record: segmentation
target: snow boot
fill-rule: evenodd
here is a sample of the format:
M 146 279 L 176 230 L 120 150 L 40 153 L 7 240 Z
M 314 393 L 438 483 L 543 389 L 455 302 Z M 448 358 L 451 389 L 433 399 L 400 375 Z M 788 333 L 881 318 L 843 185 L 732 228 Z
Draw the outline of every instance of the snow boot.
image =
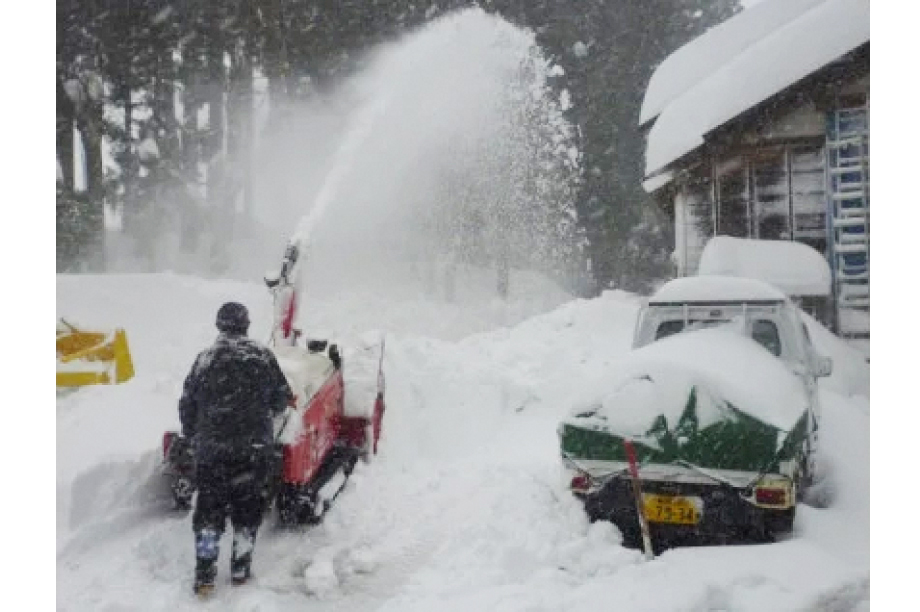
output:
M 195 535 L 196 555 L 196 561 L 194 587 L 194 592 L 201 597 L 206 597 L 214 590 L 217 568 L 216 564 L 219 551 L 219 534 L 213 529 L 204 529 Z
M 216 563 L 213 561 L 197 560 L 196 564 L 194 585 L 193 589 L 195 594 L 201 598 L 205 598 L 212 594 L 215 588 L 216 568 Z
M 248 581 L 251 576 L 251 565 L 255 536 L 254 530 L 242 528 L 234 532 L 232 548 L 231 569 L 231 584 L 238 586 L 244 584 Z
M 208 584 L 200 584 L 196 581 L 194 588 L 194 593 L 201 599 L 207 599 L 213 594 L 215 587 L 214 583 Z

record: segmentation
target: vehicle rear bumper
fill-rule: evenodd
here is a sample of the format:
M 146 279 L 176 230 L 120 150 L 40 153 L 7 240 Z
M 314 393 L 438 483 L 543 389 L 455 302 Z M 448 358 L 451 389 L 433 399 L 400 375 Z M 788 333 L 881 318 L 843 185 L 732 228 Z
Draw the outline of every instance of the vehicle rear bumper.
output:
M 649 521 L 652 539 L 661 542 L 675 543 L 689 541 L 704 543 L 741 539 L 768 540 L 791 531 L 794 518 L 794 506 L 785 508 L 767 508 L 756 505 L 744 499 L 744 489 L 721 483 L 669 482 L 651 480 L 642 482 L 642 493 L 691 498 L 699 511 L 699 521 L 695 524 L 677 524 Z M 591 520 L 610 520 L 624 533 L 624 539 L 638 541 L 639 520 L 630 480 L 626 475 L 613 477 L 600 488 L 583 496 L 586 512 Z

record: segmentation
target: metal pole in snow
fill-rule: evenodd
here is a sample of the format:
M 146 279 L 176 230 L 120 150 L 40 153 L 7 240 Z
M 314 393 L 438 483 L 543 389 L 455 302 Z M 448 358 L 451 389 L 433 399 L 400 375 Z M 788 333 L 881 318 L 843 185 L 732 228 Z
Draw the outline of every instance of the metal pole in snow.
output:
M 641 489 L 634 446 L 630 440 L 624 440 L 624 445 L 627 455 L 631 477 L 632 487 L 642 535 L 644 552 L 647 560 L 653 560 L 654 556 L 648 523 L 645 514 Z

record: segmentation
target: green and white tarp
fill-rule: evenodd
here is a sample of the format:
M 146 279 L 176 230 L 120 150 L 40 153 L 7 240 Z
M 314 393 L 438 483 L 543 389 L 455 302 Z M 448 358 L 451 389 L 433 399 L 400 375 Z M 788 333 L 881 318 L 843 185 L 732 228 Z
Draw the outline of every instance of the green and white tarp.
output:
M 606 376 L 588 384 L 568 417 L 559 425 L 562 454 L 576 460 L 625 462 L 624 439 L 633 440 L 640 463 L 664 464 L 682 461 L 713 469 L 760 471 L 773 461 L 792 459 L 806 431 L 807 397 L 803 381 L 789 371 L 787 365 L 753 341 L 730 329 L 720 328 L 681 333 L 633 351 Z

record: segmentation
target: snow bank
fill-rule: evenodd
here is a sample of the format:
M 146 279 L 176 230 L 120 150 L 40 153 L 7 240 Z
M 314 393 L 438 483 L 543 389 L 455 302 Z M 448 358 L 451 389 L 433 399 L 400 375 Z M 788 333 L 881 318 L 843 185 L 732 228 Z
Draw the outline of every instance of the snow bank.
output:
M 71 509 L 74 481 L 102 464 L 130 462 L 160 446 L 163 431 L 179 429 L 177 406 L 184 380 L 198 352 L 212 343 L 218 334 L 213 322 L 219 306 L 227 301 L 240 301 L 250 309 L 250 336 L 265 340 L 269 335 L 272 307 L 270 295 L 262 284 L 223 280 L 208 280 L 173 273 L 56 275 L 57 315 L 89 329 L 125 328 L 136 374 L 130 381 L 119 385 L 89 386 L 58 397 L 57 441 L 58 530 L 63 543 L 71 530 Z M 309 284 L 298 323 L 309 337 L 326 337 L 339 344 L 346 365 L 345 382 L 350 411 L 357 413 L 372 409 L 375 390 L 381 328 L 401 333 L 415 329 L 427 335 L 456 338 L 517 322 L 566 301 L 568 294 L 535 273 L 513 271 L 511 295 L 507 301 L 494 298 L 494 272 L 469 268 L 461 271 L 457 287 L 465 290 L 454 304 L 427 296 L 409 275 L 393 269 L 388 276 L 378 275 L 376 284 L 356 285 L 351 294 L 325 277 Z M 453 371 L 462 371 L 470 356 L 465 352 L 454 361 Z M 401 412 L 391 405 L 387 420 L 392 424 Z M 503 387 L 497 384 L 489 388 L 500 394 Z M 481 430 L 473 427 L 470 436 L 480 435 Z M 430 353 L 418 360 L 431 361 Z M 480 396 L 470 402 L 484 401 Z
M 871 460 L 868 441 L 871 423 L 868 397 L 846 397 L 831 390 L 821 389 L 821 400 L 823 411 L 820 421 L 820 434 L 819 459 L 826 474 L 827 482 L 823 483 L 832 502 L 828 509 L 816 509 L 802 506 L 798 528 L 803 536 L 830 551 L 839 558 L 856 567 L 868 569 L 869 563 L 870 474 Z
M 790 296 L 828 296 L 831 289 L 831 272 L 826 260 L 817 250 L 805 244 L 787 240 L 759 240 L 717 236 L 708 241 L 702 253 L 697 274 L 701 276 L 729 276 L 759 279 L 778 288 Z
M 537 307 L 556 298 L 533 289 L 499 309 L 485 293 L 470 292 L 461 304 L 436 303 L 407 283 L 382 292 L 311 292 L 306 309 L 312 328 L 333 329 L 343 351 L 371 344 L 386 329 L 387 414 L 384 421 L 379 454 L 370 465 L 360 463 L 322 524 L 305 531 L 260 530 L 251 585 L 233 590 L 224 586 L 229 536 L 223 537 L 218 594 L 206 607 L 215 610 L 496 610 L 595 610 L 599 601 L 628 610 L 805 610 L 827 601 L 858 603 L 868 596 L 868 418 L 864 400 L 829 396 L 822 420 L 830 464 L 841 487 L 831 509 L 802 512 L 802 528 L 791 541 L 769 546 L 740 546 L 674 550 L 647 564 L 638 551 L 624 549 L 612 524 L 589 525 L 579 504 L 560 484 L 556 426 L 588 381 L 600 380 L 629 353 L 640 297 L 612 290 L 593 300 L 574 300 L 536 317 Z M 214 338 L 213 316 L 222 300 L 232 297 L 250 305 L 253 323 L 267 332 L 270 301 L 263 286 L 159 275 L 58 276 L 58 313 L 98 326 L 125 325 L 137 366 L 137 376 L 125 385 L 85 389 L 57 398 L 58 513 L 57 608 L 79 612 L 103 609 L 200 610 L 203 605 L 190 594 L 193 563 L 190 517 L 166 517 L 145 511 L 135 501 L 144 490 L 138 480 L 153 467 L 162 430 L 176 424 L 176 398 L 196 352 Z M 832 345 L 816 335 L 819 350 Z
M 696 400 L 700 429 L 727 417 L 726 401 L 743 412 L 782 431 L 790 431 L 807 407 L 807 398 L 800 382 L 783 364 L 755 342 L 727 326 L 677 334 L 633 351 L 603 379 L 584 385 L 585 393 L 576 399 L 572 415 L 591 413 L 600 427 L 626 437 L 643 438 L 657 417 L 663 415 L 671 425 L 676 424 L 685 409 L 692 389 L 696 387 L 704 391 Z
M 648 177 L 703 144 L 705 135 L 740 114 L 835 60 L 869 40 L 869 0 L 825 0 L 733 54 L 718 50 L 729 59 L 705 78 L 687 89 L 663 107 L 648 136 L 645 173 Z M 733 19 L 744 18 L 746 10 Z
M 833 368 L 831 376 L 819 379 L 819 385 L 823 388 L 845 396 L 863 396 L 868 400 L 870 388 L 870 372 L 869 363 L 865 355 L 831 332 L 815 319 L 800 309 L 799 313 L 808 329 L 811 339 L 819 354 L 829 357 L 833 360 Z

